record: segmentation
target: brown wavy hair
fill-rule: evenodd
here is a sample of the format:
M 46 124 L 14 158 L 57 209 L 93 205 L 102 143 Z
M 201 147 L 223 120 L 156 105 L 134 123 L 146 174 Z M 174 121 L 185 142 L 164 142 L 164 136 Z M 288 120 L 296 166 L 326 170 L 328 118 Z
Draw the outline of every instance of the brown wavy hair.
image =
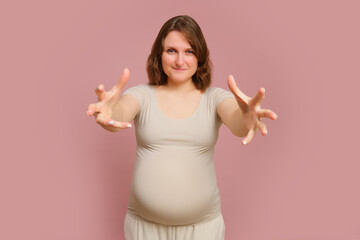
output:
M 191 46 L 198 61 L 198 65 L 196 73 L 192 76 L 192 80 L 198 90 L 205 91 L 210 86 L 212 74 L 212 63 L 209 57 L 209 51 L 201 29 L 195 20 L 189 16 L 185 15 L 180 15 L 170 19 L 163 25 L 158 34 L 152 47 L 151 52 L 147 60 L 146 68 L 149 80 L 149 85 L 167 85 L 167 76 L 163 71 L 161 58 L 163 51 L 163 42 L 169 32 L 174 31 L 181 32 L 185 37 Z

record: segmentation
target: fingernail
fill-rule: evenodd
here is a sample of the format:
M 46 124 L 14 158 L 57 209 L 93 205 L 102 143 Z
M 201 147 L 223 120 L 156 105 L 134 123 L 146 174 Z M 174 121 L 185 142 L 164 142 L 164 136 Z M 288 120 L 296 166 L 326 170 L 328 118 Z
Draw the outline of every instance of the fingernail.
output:
M 98 90 L 101 91 L 101 86 L 98 86 Z
M 133 126 L 130 124 L 128 124 L 127 127 L 130 128 Z
M 269 132 L 266 130 L 263 131 L 264 135 L 265 135 Z
M 242 145 L 246 145 L 247 143 L 247 141 L 245 139 L 242 143 L 244 144 Z
M 114 123 L 113 119 L 112 121 L 111 119 L 108 123 L 109 125 L 113 125 Z

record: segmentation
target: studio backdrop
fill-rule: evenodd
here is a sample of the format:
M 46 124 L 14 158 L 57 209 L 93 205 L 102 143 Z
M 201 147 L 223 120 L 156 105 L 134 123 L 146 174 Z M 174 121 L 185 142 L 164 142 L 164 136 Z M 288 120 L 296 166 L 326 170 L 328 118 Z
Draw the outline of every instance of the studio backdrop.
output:
M 260 87 L 266 88 L 266 96 L 262 104 L 262 108 L 270 108 L 280 116 L 276 121 L 266 120 L 268 135 L 264 138 L 259 132 L 247 147 L 225 127 L 221 127 L 215 151 L 215 164 L 221 199 L 221 207 L 226 227 L 226 240 L 360 240 L 360 184 L 359 143 L 358 139 L 360 59 L 359 2 L 350 0 L 338 1 L 265 0 L 213 1 L 198 0 L 170 1 L 71 0 L 57 1 L 34 0 L 1 3 L 1 58 L 2 110 L 1 119 L 0 212 L 0 239 L 13 240 L 27 239 L 36 240 L 123 240 L 123 226 L 135 156 L 136 145 L 134 128 L 114 133 L 107 132 L 86 115 L 88 105 L 97 101 L 94 90 L 101 82 L 108 91 L 119 79 L 124 68 L 130 68 L 131 76 L 126 88 L 148 82 L 145 64 L 156 36 L 163 23 L 173 16 L 185 14 L 194 18 L 200 25 L 207 41 L 214 67 L 212 86 L 228 89 L 226 82 L 228 74 L 233 74 L 239 87 L 245 94 L 253 97 Z

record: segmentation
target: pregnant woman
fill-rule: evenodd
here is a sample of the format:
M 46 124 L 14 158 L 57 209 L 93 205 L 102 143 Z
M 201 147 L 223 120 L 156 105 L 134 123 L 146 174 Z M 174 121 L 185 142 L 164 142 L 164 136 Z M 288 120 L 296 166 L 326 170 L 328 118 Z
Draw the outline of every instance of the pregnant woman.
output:
M 223 240 L 225 236 L 225 227 L 221 212 L 213 155 L 219 128 L 223 122 L 235 136 L 244 137 L 242 144 L 249 144 L 258 129 L 265 136 L 268 130 L 260 118 L 276 119 L 277 115 L 270 110 L 259 108 L 265 92 L 262 87 L 252 99 L 239 90 L 232 75 L 228 76 L 228 85 L 231 92 L 218 88 L 210 87 L 212 67 L 206 42 L 198 24 L 190 16 L 177 16 L 167 21 L 162 27 L 154 43 L 147 61 L 148 84 L 139 85 L 122 91 L 129 78 L 129 70 L 125 69 L 120 80 L 110 91 L 106 92 L 103 85 L 99 85 L 95 91 L 98 97 L 98 102 L 88 106 L 88 116 L 95 116 L 97 123 L 107 130 L 114 132 L 131 127 L 131 120 L 136 126 L 137 152 L 124 228 L 126 240 Z

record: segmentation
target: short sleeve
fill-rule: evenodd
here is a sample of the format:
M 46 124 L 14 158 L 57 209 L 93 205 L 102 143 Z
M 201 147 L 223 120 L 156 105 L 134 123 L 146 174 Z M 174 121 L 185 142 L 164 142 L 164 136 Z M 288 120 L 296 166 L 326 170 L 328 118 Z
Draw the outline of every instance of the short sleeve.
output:
M 212 89 L 213 101 L 216 107 L 216 109 L 219 105 L 221 103 L 226 99 L 231 98 L 235 98 L 233 94 L 229 91 L 225 90 L 221 88 L 214 88 Z
M 208 90 L 208 95 L 209 99 L 208 100 L 210 105 L 209 106 L 209 110 L 210 108 L 212 113 L 215 117 L 215 121 L 218 128 L 221 126 L 222 122 L 220 117 L 217 112 L 217 109 L 220 104 L 225 100 L 231 98 L 235 98 L 233 94 L 229 91 L 225 90 L 221 88 L 214 87 L 210 87 Z
M 130 88 L 125 91 L 122 95 L 128 94 L 134 97 L 138 102 L 140 109 L 142 109 L 146 98 L 148 95 L 150 88 L 150 86 L 145 84 L 141 84 Z

